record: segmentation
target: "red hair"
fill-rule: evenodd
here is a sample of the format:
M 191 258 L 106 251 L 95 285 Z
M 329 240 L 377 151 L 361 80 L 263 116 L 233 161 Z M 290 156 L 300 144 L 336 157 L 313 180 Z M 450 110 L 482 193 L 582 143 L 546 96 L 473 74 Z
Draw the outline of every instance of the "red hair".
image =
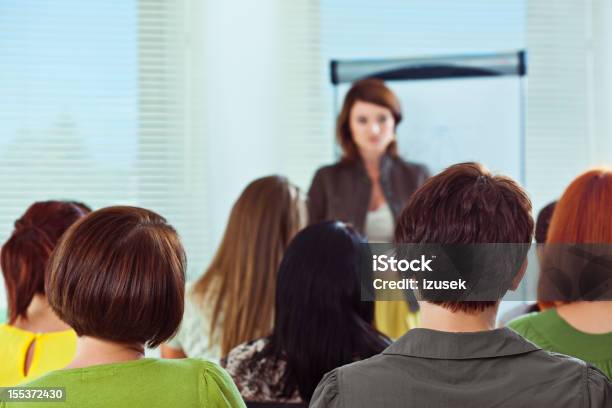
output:
M 2 247 L 0 254 L 0 263 L 5 281 L 8 298 L 8 313 L 9 323 L 14 323 L 19 316 L 26 317 L 27 309 L 35 294 L 45 294 L 44 285 L 45 271 L 50 255 L 63 233 L 77 220 L 85 215 L 85 211 L 73 203 L 58 201 L 47 201 L 33 203 L 21 218 L 14 222 L 15 228 L 10 237 Z
M 567 188 L 555 208 L 547 235 L 546 243 L 612 243 L 612 211 L 610 207 L 612 200 L 612 171 L 603 169 L 595 169 L 578 176 Z
M 603 244 L 612 243 L 612 211 L 610 207 L 612 200 L 612 171 L 605 169 L 593 169 L 582 174 L 572 181 L 563 194 L 556 206 L 551 220 L 547 235 L 546 243 L 561 244 Z M 554 307 L 554 303 L 545 301 L 539 301 L 540 307 L 544 309 Z M 539 286 L 539 294 L 546 293 L 544 282 L 548 280 L 540 279 Z M 548 271 L 546 257 L 542 263 L 542 271 Z M 555 277 L 548 277 L 554 281 Z

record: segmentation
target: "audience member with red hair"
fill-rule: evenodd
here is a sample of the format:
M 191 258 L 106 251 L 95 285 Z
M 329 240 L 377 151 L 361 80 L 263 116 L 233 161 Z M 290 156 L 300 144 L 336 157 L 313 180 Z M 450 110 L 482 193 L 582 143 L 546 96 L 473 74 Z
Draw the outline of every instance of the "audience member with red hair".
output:
M 46 372 L 67 365 L 74 356 L 76 344 L 76 335 L 68 325 L 59 319 L 48 304 L 44 288 L 45 272 L 50 255 L 62 235 L 73 223 L 86 214 L 85 207 L 72 202 L 54 201 L 36 202 L 28 208 L 24 215 L 15 222 L 15 227 L 10 237 L 2 247 L 0 261 L 8 297 L 8 323 L 0 326 L 0 386 L 9 386 L 37 377 Z
M 598 367 L 612 379 L 612 300 L 612 290 L 600 291 L 612 282 L 612 274 L 609 267 L 594 276 L 592 268 L 569 269 L 559 264 L 561 244 L 586 244 L 582 247 L 588 249 L 590 244 L 612 244 L 612 171 L 599 169 L 589 171 L 576 178 L 565 191 L 555 209 L 548 232 L 538 289 L 539 303 L 542 312 L 530 314 L 510 322 L 509 326 L 531 341 L 545 349 L 574 356 L 589 362 Z M 612 246 L 604 245 L 603 249 L 608 255 Z M 579 287 L 581 294 L 574 293 Z M 588 294 L 598 294 L 593 297 Z

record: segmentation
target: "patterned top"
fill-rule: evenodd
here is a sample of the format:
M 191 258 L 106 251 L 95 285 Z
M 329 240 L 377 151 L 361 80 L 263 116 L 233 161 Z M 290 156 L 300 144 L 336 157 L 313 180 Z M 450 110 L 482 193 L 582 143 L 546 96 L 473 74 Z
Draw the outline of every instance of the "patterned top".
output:
M 210 334 L 211 314 L 211 310 L 203 310 L 196 302 L 193 298 L 190 288 L 188 288 L 185 298 L 185 303 L 183 319 L 179 329 L 174 338 L 167 342 L 167 345 L 175 349 L 181 349 L 190 358 L 198 358 L 214 362 L 219 363 L 221 356 L 221 352 L 220 345 L 215 343 L 211 344 Z
M 275 361 L 270 359 L 253 360 L 254 356 L 264 348 L 269 343 L 267 338 L 260 339 L 244 343 L 236 347 L 230 351 L 227 357 L 223 359 L 221 363 L 233 379 L 241 395 L 245 401 L 260 402 L 295 403 L 299 403 L 303 402 L 297 389 L 294 392 L 290 398 L 281 397 L 284 386 L 282 379 L 284 375 L 286 367 L 286 362 L 282 360 Z

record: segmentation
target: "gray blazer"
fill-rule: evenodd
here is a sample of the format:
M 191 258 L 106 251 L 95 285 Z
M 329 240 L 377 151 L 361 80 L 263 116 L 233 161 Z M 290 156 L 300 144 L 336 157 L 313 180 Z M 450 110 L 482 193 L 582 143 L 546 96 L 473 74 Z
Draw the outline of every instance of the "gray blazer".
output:
M 488 407 L 503 408 L 518 407 L 549 408 L 612 407 L 612 384 L 604 374 L 596 368 L 578 359 L 542 350 L 510 329 L 504 328 L 491 331 L 468 333 L 452 333 L 421 329 L 410 330 L 381 354 L 368 359 L 338 368 L 325 375 L 317 387 L 311 400 L 310 407 L 318 408 L 423 407 Z
M 364 226 L 371 195 L 372 185 L 362 160 L 355 161 L 343 161 L 318 169 L 313 179 L 308 195 L 309 224 L 329 220 L 338 220 L 351 223 L 360 233 L 364 233 Z M 386 155 L 381 159 L 380 168 L 381 186 L 386 200 L 396 220 L 412 194 L 430 176 L 426 166 L 407 162 L 400 158 Z

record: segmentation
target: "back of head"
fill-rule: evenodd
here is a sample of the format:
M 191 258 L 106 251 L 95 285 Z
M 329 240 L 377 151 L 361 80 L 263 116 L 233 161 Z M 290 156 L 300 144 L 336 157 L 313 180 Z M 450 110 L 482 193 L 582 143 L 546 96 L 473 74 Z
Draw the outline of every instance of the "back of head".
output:
M 381 352 L 385 345 L 381 335 L 370 326 L 373 319 L 373 303 L 361 301 L 359 269 L 360 263 L 360 246 L 364 242 L 353 229 L 340 222 L 331 221 L 309 226 L 296 235 L 288 247 L 279 269 L 277 281 L 275 324 L 269 347 L 264 353 L 287 361 L 285 376 L 285 393 L 289 398 L 297 387 L 304 400 L 309 400 L 317 384 L 325 373 L 337 367 Z
M 183 316 L 185 255 L 177 234 L 164 218 L 151 211 L 135 207 L 109 207 L 91 213 L 69 229 L 53 253 L 50 262 L 45 284 L 49 303 L 61 319 L 74 328 L 79 336 L 89 336 L 109 341 L 130 344 L 146 344 L 153 348 L 171 337 L 176 331 Z
M 609 207 L 612 200 L 612 170 L 596 169 L 585 172 L 571 182 L 556 205 L 550 224 L 541 262 L 541 272 L 538 289 L 538 295 L 540 306 L 545 309 L 553 306 L 555 302 L 565 302 L 577 300 L 586 300 L 609 299 L 612 294 L 609 289 L 612 278 L 609 271 L 612 254 L 612 212 Z
M 592 243 L 597 244 L 612 243 L 612 212 L 609 207 L 612 202 L 612 170 L 596 169 L 584 173 L 571 182 L 556 205 L 550 224 L 547 236 L 546 243 Z
M 527 195 L 519 185 L 508 177 L 490 174 L 482 165 L 475 163 L 462 163 L 451 166 L 428 180 L 414 194 L 399 218 L 395 236 L 398 243 L 465 244 L 490 243 L 531 243 L 534 225 L 531 215 L 531 203 Z M 442 301 L 437 303 L 454 311 L 477 312 L 494 305 L 496 301 L 478 301 L 464 302 Z
M 536 221 L 535 234 L 535 239 L 537 244 L 543 244 L 546 240 L 551 221 L 557 201 L 553 201 L 542 208 L 538 214 Z
M 205 274 L 194 286 L 194 293 L 199 297 L 201 302 L 212 308 L 211 335 L 214 343 L 220 343 L 223 356 L 239 343 L 270 334 L 273 318 L 276 271 L 286 247 L 304 221 L 300 211 L 300 199 L 297 188 L 291 185 L 285 177 L 277 176 L 270 176 L 255 180 L 247 186 L 233 206 L 225 233 L 219 248 L 211 264 Z M 216 329 L 220 325 L 221 331 Z
M 73 223 L 86 214 L 82 209 L 70 202 L 58 201 L 46 201 L 33 203 L 24 214 L 15 223 L 15 228 L 7 241 L 2 247 L 0 258 L 0 262 L 8 294 L 9 322 L 13 323 L 18 317 L 26 317 L 26 312 L 35 294 L 45 294 L 44 285 L 45 271 L 49 257 L 62 235 Z

